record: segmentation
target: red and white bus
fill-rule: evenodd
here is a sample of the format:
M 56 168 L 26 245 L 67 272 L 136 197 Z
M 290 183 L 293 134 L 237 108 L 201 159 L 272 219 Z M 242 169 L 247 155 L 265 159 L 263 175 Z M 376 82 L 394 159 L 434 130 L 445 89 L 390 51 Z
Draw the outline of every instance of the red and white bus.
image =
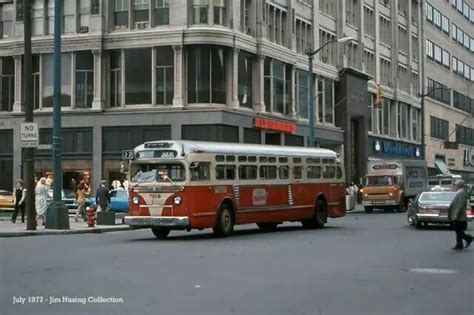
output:
M 236 224 L 256 223 L 262 230 L 271 230 L 284 221 L 301 221 L 305 228 L 322 228 L 328 219 L 345 216 L 345 179 L 343 165 L 335 152 L 326 149 L 245 144 L 183 141 L 154 141 L 145 143 L 133 149 L 133 157 L 129 165 L 129 215 L 124 218 L 124 222 L 133 227 L 150 227 L 157 238 L 166 238 L 171 230 L 184 230 L 213 228 L 215 236 L 229 236 Z

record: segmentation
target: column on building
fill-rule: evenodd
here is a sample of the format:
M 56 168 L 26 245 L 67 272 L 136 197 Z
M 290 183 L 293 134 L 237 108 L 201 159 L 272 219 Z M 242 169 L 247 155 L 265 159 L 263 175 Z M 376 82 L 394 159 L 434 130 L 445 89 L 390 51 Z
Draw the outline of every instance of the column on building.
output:
M 101 110 L 105 108 L 105 94 L 104 92 L 105 88 L 105 84 L 104 57 L 104 53 L 100 50 L 93 50 L 94 64 L 94 97 L 92 105 L 92 109 L 97 110 Z
M 94 126 L 92 131 L 93 135 L 93 147 L 92 170 L 92 184 L 91 182 L 92 191 L 95 192 L 95 190 L 99 185 L 103 175 L 103 171 L 102 146 L 102 126 Z
M 255 62 L 254 73 L 254 86 L 255 94 L 254 111 L 259 113 L 265 111 L 264 96 L 264 66 L 265 56 L 261 54 L 257 54 L 257 61 Z
M 291 69 L 291 82 L 290 87 L 291 85 L 291 91 L 290 95 L 291 99 L 290 104 L 291 108 L 290 109 L 290 117 L 295 118 L 297 113 L 296 106 L 296 102 L 297 88 L 296 81 L 297 69 L 295 65 L 293 65 Z
M 22 70 L 22 56 L 20 55 L 15 55 L 14 57 L 13 55 L 14 61 L 14 76 L 15 74 L 14 82 L 15 86 L 14 91 L 14 97 L 13 112 L 21 112 L 22 110 L 22 79 L 23 75 Z
M 183 83 L 185 79 L 183 65 L 184 67 L 184 58 L 183 47 L 184 46 L 180 45 L 173 46 L 174 54 L 174 88 L 173 107 L 184 107 L 184 94 Z
M 234 47 L 232 51 L 232 58 L 229 58 L 232 66 L 232 78 L 231 82 L 229 82 L 231 85 L 231 98 L 230 107 L 234 108 L 238 108 L 239 106 L 238 91 L 238 74 L 239 68 L 238 70 L 239 63 L 238 65 L 239 57 L 239 49 L 238 49 Z

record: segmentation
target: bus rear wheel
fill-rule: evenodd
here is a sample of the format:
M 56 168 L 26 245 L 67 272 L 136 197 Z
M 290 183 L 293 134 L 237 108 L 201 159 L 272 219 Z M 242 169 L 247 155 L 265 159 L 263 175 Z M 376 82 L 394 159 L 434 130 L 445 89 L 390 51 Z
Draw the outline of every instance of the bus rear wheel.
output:
M 276 223 L 257 223 L 257 226 L 264 232 L 270 232 L 276 230 L 278 224 Z
M 151 229 L 154 235 L 159 239 L 166 239 L 170 232 L 170 229 L 161 227 L 153 227 Z
M 217 237 L 225 237 L 229 236 L 233 233 L 234 225 L 234 219 L 233 212 L 231 208 L 228 204 L 223 204 L 220 208 L 218 212 L 216 227 L 213 228 L 214 235 Z
M 326 223 L 327 217 L 326 205 L 324 201 L 320 199 L 316 201 L 315 211 L 312 219 L 307 220 L 303 220 L 302 223 L 303 227 L 308 229 L 312 229 L 323 228 L 325 223 Z

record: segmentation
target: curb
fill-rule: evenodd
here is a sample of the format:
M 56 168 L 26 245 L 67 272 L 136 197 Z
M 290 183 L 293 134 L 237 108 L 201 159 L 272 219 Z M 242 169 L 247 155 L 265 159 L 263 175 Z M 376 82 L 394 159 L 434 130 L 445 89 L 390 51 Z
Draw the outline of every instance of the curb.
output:
M 110 232 L 124 231 L 133 230 L 134 228 L 127 226 L 119 226 L 121 227 L 107 228 L 98 228 L 75 230 L 39 230 L 31 231 L 9 232 L 0 232 L 0 238 L 17 237 L 33 236 L 42 235 L 60 235 L 83 234 L 98 234 Z

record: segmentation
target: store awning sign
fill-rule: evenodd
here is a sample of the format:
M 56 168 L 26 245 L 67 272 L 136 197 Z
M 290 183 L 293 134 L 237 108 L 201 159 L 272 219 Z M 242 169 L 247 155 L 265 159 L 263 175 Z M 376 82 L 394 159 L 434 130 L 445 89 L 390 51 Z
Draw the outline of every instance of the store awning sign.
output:
M 256 118 L 255 117 L 253 126 L 256 128 L 270 130 L 280 131 L 288 133 L 295 133 L 296 131 L 296 125 L 292 123 L 288 123 L 264 118 Z

